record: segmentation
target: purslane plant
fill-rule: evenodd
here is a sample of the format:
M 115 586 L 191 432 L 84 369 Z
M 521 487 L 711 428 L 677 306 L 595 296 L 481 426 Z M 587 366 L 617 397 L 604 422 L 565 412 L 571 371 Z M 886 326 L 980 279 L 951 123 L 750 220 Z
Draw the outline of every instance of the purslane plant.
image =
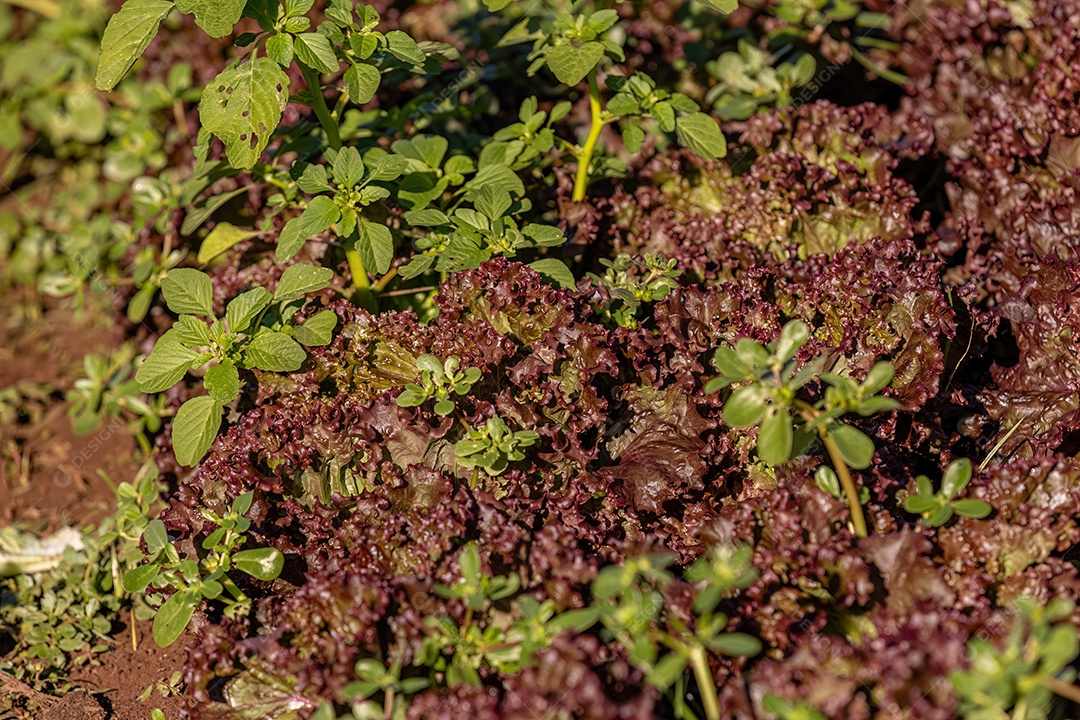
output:
M 742 384 L 725 401 L 723 414 L 724 422 L 735 428 L 760 427 L 757 439 L 758 456 L 767 464 L 776 465 L 789 461 L 795 447 L 805 447 L 815 433 L 825 446 L 847 500 L 856 534 L 865 538 L 867 529 L 858 491 L 848 469 L 870 467 L 875 449 L 873 441 L 854 426 L 839 421 L 843 415 L 854 412 L 864 417 L 900 407 L 896 401 L 879 394 L 893 379 L 893 365 L 880 361 L 870 369 L 862 383 L 837 373 L 821 373 L 825 358 L 816 358 L 799 370 L 795 356 L 809 338 L 809 330 L 802 321 L 792 320 L 783 327 L 779 339 L 766 348 L 749 338 L 741 338 L 733 347 L 717 348 L 713 361 L 722 375 L 706 383 L 705 392 L 715 392 L 736 383 Z M 798 396 L 798 392 L 813 380 L 827 385 L 822 398 L 813 403 Z
M 450 357 L 443 361 L 429 354 L 422 354 L 416 358 L 416 363 L 421 372 L 420 382 L 407 384 L 404 391 L 395 400 L 400 407 L 416 407 L 432 399 L 436 400 L 433 408 L 437 415 L 445 416 L 453 412 L 455 408 L 454 395 L 463 395 L 469 392 L 482 375 L 479 368 L 471 367 L 464 370 L 460 369 L 460 360 L 455 357 Z
M 238 296 L 227 304 L 225 318 L 214 318 L 212 302 L 212 282 L 209 276 L 197 270 L 181 268 L 171 271 L 162 282 L 162 292 L 169 308 L 180 316 L 175 325 L 159 338 L 151 353 L 139 367 L 135 376 L 143 392 L 154 393 L 166 390 L 178 382 L 189 372 L 213 363 L 201 377 L 208 395 L 191 398 L 180 407 L 173 421 L 173 446 L 177 461 L 184 465 L 194 465 L 206 452 L 218 431 L 224 406 L 237 398 L 241 389 L 240 369 L 274 372 L 290 372 L 299 369 L 306 358 L 304 347 L 329 344 L 338 317 L 328 309 L 317 314 L 299 326 L 293 320 L 305 295 L 327 287 L 333 275 L 332 270 L 306 265 L 293 265 L 283 273 L 273 294 L 260 286 Z
M 939 527 L 947 523 L 954 514 L 977 519 L 986 517 L 993 509 L 986 502 L 972 498 L 956 499 L 970 481 L 972 474 L 972 465 L 970 459 L 964 458 L 952 462 L 946 470 L 939 490 L 935 492 L 929 477 L 920 474 L 916 479 L 918 493 L 908 496 L 904 501 L 904 508 L 909 512 L 919 514 L 924 524 L 930 527 Z
M 246 539 L 245 534 L 252 522 L 245 516 L 253 502 L 253 492 L 248 492 L 237 497 L 228 511 L 222 517 L 203 507 L 201 512 L 207 520 L 218 527 L 202 541 L 202 548 L 208 552 L 200 561 L 181 557 L 175 546 L 170 542 L 162 520 L 152 520 L 146 527 L 142 536 L 147 549 L 146 563 L 127 572 L 123 579 L 123 588 L 131 593 L 140 593 L 151 587 L 156 591 L 170 588 L 174 591 L 155 613 L 152 636 L 160 647 L 171 645 L 183 631 L 202 599 L 221 601 L 225 605 L 224 612 L 228 617 L 239 617 L 250 611 L 251 601 L 227 574 L 234 568 L 262 581 L 272 580 L 280 574 L 284 561 L 283 553 L 273 548 L 239 549 Z

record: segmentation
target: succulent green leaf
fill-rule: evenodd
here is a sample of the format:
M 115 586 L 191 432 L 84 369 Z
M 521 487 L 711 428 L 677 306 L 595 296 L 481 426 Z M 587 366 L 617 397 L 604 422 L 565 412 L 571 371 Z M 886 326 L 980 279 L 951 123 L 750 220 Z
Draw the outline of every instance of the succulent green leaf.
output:
M 724 422 L 734 428 L 748 427 L 758 424 L 765 415 L 767 408 L 765 401 L 767 394 L 767 389 L 758 384 L 751 384 L 736 391 L 727 401 L 724 406 L 723 415 Z
M 793 320 L 784 325 L 779 339 L 776 346 L 776 355 L 779 363 L 785 363 L 794 357 L 800 348 L 805 344 L 809 337 L 809 331 L 806 325 L 800 320 Z
M 233 565 L 238 569 L 259 580 L 268 581 L 275 579 L 280 575 L 284 562 L 284 557 L 281 552 L 273 548 L 259 548 L 239 551 L 232 556 Z
M 875 449 L 873 441 L 858 429 L 846 424 L 838 424 L 829 430 L 829 435 L 833 440 L 847 464 L 851 467 L 857 469 L 865 469 L 871 465 Z
M 182 589 L 174 593 L 157 612 L 154 618 L 152 633 L 154 640 L 159 647 L 167 647 L 174 643 L 179 637 L 188 624 L 200 600 L 198 595 L 194 590 Z
M 759 432 L 758 441 L 758 453 L 762 460 L 771 465 L 778 465 L 784 463 L 790 458 L 793 440 L 793 432 L 792 419 L 787 409 L 782 407 L 767 414 Z
M 988 516 L 992 511 L 992 507 L 987 503 L 977 499 L 967 498 L 953 501 L 952 506 L 956 513 L 963 516 L 976 519 L 980 519 Z
M 950 500 L 958 495 L 968 484 L 972 476 L 972 464 L 970 460 L 966 458 L 961 458 L 952 462 L 946 470 L 942 481 L 941 494 L 945 498 Z

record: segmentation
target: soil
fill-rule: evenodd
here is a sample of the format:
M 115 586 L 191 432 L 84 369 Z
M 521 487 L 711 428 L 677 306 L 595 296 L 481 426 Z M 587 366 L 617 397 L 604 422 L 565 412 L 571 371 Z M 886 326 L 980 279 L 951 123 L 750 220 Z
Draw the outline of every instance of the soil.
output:
M 134 460 L 135 442 L 121 422 L 105 423 L 89 435 L 79 436 L 72 431 L 64 395 L 81 375 L 83 354 L 90 352 L 104 353 L 121 341 L 121 334 L 113 327 L 100 324 L 113 317 L 113 312 L 77 311 L 38 296 L 18 290 L 0 294 L 4 315 L 0 322 L 0 527 L 15 523 L 44 534 L 63 526 L 90 527 L 115 511 L 115 497 L 107 479 L 115 483 L 132 478 L 140 465 Z M 40 720 L 147 720 L 153 708 L 161 708 L 168 719 L 178 716 L 179 700 L 156 692 L 144 702 L 137 699 L 148 686 L 167 681 L 182 664 L 184 639 L 166 649 L 157 648 L 151 636 L 149 623 L 136 623 L 137 648 L 133 650 L 130 628 L 125 626 L 116 634 L 116 649 L 98 656 L 95 664 L 75 669 L 71 678 L 74 688 L 60 697 L 48 697 L 0 675 L 0 692 L 23 708 L 34 707 L 24 717 Z

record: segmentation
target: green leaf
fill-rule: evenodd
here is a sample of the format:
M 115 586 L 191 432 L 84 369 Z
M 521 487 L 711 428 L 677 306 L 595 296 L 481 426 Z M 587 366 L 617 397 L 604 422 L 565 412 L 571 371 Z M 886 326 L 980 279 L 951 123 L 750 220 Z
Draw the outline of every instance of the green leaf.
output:
M 345 72 L 343 80 L 350 99 L 354 104 L 363 105 L 371 101 L 378 89 L 381 81 L 381 73 L 375 66 L 365 63 L 355 63 Z
M 268 330 L 256 334 L 250 344 L 245 348 L 244 359 L 248 366 L 271 372 L 291 372 L 300 368 L 307 356 L 303 348 L 291 337 L 281 332 Z
M 966 458 L 962 458 L 954 461 L 950 464 L 945 473 L 942 482 L 941 493 L 945 498 L 950 500 L 959 494 L 968 484 L 972 476 L 972 464 L 970 460 Z
M 372 165 L 368 179 L 372 181 L 386 181 L 393 180 L 397 178 L 408 169 L 408 163 L 405 158 L 397 155 L 391 155 L 387 154 L 378 158 Z
M 174 6 L 174 2 L 163 0 L 127 0 L 118 12 L 110 18 L 102 39 L 95 81 L 98 88 L 105 91 L 111 91 L 127 73 L 144 52 L 157 33 L 161 25 Z
M 364 173 L 364 164 L 357 148 L 349 146 L 340 150 L 334 160 L 333 165 L 333 177 L 335 182 L 339 187 L 350 188 L 358 184 Z
M 174 593 L 157 612 L 154 619 L 152 630 L 153 637 L 158 647 L 168 647 L 177 640 L 188 624 L 199 601 L 198 595 L 193 591 L 184 589 Z
M 266 289 L 259 287 L 241 294 L 231 301 L 226 308 L 226 320 L 228 324 L 228 328 L 231 333 L 241 333 L 246 331 L 254 319 L 271 303 L 273 298 Z
M 764 401 L 767 395 L 767 390 L 759 384 L 751 384 L 736 391 L 727 401 L 724 406 L 723 415 L 724 422 L 732 427 L 737 428 L 753 426 L 760 422 L 765 415 L 767 407 Z
M 498 219 L 506 214 L 513 202 L 512 198 L 509 193 L 492 186 L 487 186 L 477 191 L 474 203 L 476 209 L 492 220 Z
M 338 318 L 332 310 L 324 310 L 311 317 L 302 324 L 294 327 L 292 337 L 304 346 L 311 347 L 324 346 L 329 344 L 333 337 L 333 331 L 337 324 Z
M 775 353 L 780 363 L 785 363 L 793 357 L 809 338 L 809 331 L 806 325 L 800 320 L 793 320 L 784 325 L 777 343 Z
M 651 109 L 650 113 L 657 121 L 662 131 L 667 132 L 673 132 L 676 128 L 676 119 L 674 109 L 670 103 L 666 102 L 657 102 Z
M 613 96 L 608 102 L 606 108 L 610 113 L 620 117 L 635 114 L 640 111 L 640 105 L 637 99 L 629 92 L 620 92 Z
M 265 46 L 267 56 L 283 68 L 287 68 L 291 65 L 294 55 L 294 41 L 290 34 L 282 32 L 275 34 L 268 39 Z
M 273 548 L 259 548 L 240 551 L 232 556 L 233 565 L 238 569 L 260 580 L 269 581 L 278 577 L 283 567 L 284 557 L 281 552 Z
M 136 567 L 124 574 L 122 584 L 125 591 L 132 594 L 140 592 L 145 589 L 158 574 L 160 567 L 155 563 L 149 564 Z
M 775 412 L 768 413 L 760 429 L 758 439 L 758 453 L 762 460 L 771 465 L 778 465 L 784 463 L 790 458 L 793 440 L 793 432 L 792 419 L 786 408 L 777 408 Z
M 394 254 L 394 249 L 391 231 L 383 225 L 367 221 L 360 221 L 360 232 L 356 247 L 366 268 L 377 275 L 383 275 L 389 270 Z
M 164 339 L 157 342 L 151 353 L 137 369 L 135 377 L 141 391 L 147 393 L 161 392 L 172 387 L 184 377 L 192 362 L 198 357 L 198 353 L 186 347 L 175 340 Z
M 265 56 L 226 68 L 204 90 L 200 104 L 200 118 L 203 128 L 217 136 L 225 143 L 228 160 L 237 169 L 248 169 L 255 165 L 280 121 L 283 110 L 288 99 L 289 78 L 274 61 Z M 218 2 L 218 0 L 202 0 L 206 2 Z
M 933 496 L 917 495 L 909 495 L 904 502 L 904 507 L 906 511 L 915 514 L 921 514 L 926 513 L 938 506 L 938 502 Z
M 162 292 L 169 309 L 178 314 L 190 314 L 213 317 L 212 294 L 212 283 L 210 277 L 201 271 L 185 268 L 170 270 L 161 283 Z
M 193 466 L 203 457 L 215 438 L 221 423 L 222 405 L 211 396 L 199 396 L 184 403 L 177 412 L 172 425 L 173 448 L 178 463 L 184 466 Z
M 573 274 L 563 261 L 553 258 L 546 258 L 529 263 L 529 267 L 539 273 L 544 279 L 561 288 L 576 288 L 576 280 Z
M 444 212 L 433 208 L 408 211 L 405 214 L 406 221 L 412 225 L 417 226 L 434 226 L 450 224 L 450 220 Z
M 296 58 L 305 65 L 326 74 L 331 74 L 337 72 L 339 68 L 339 62 L 336 56 L 328 38 L 324 35 L 317 33 L 303 33 L 296 36 L 294 47 Z
M 386 33 L 386 37 L 389 52 L 400 60 L 411 63 L 414 65 L 423 65 L 426 59 L 426 56 L 414 39 L 404 32 L 399 30 L 394 30 Z
M 170 330 L 181 343 L 190 348 L 201 346 L 210 346 L 212 342 L 209 330 L 205 322 L 191 315 L 182 315 Z M 167 340 L 166 336 L 162 336 L 162 340 Z
M 732 656 L 741 656 L 750 657 L 762 652 L 762 643 L 758 638 L 744 633 L 725 633 L 714 638 L 708 644 L 711 649 Z
M 678 653 L 669 653 L 660 659 L 646 676 L 647 682 L 663 692 L 684 674 L 688 660 L 686 656 Z
M 817 468 L 814 475 L 816 483 L 820 489 L 836 498 L 841 498 L 841 488 L 838 477 L 833 469 L 826 465 L 822 465 Z
M 310 237 L 322 233 L 331 227 L 340 217 L 340 208 L 328 197 L 320 195 L 312 199 L 301 215 L 288 221 L 280 234 L 276 251 L 276 259 L 280 262 L 287 262 L 295 256 Z
M 231 402 L 239 395 L 240 387 L 239 374 L 232 360 L 225 360 L 207 370 L 204 379 L 204 385 L 212 398 L 223 405 Z
M 281 301 L 286 301 L 299 298 L 309 293 L 318 291 L 328 286 L 333 278 L 333 269 L 304 264 L 292 265 L 284 271 L 274 293 L 274 300 Z
M 864 469 L 870 466 L 873 459 L 875 448 L 873 441 L 861 431 L 849 425 L 839 424 L 829 430 L 829 435 L 833 440 L 847 464 L 854 469 Z
M 194 14 L 197 25 L 213 38 L 222 37 L 230 33 L 241 17 L 247 0 L 178 0 L 177 6 L 180 11 L 187 14 Z
M 694 0 L 697 2 L 723 14 L 729 14 L 738 8 L 738 0 Z
M 635 154 L 639 152 L 645 137 L 644 131 L 636 121 L 628 121 L 620 123 L 624 145 L 630 154 Z
M 159 519 L 154 519 L 148 523 L 143 532 L 143 538 L 146 542 L 149 554 L 154 555 L 161 551 L 169 543 L 166 529 L 164 523 Z
M 204 264 L 223 253 L 240 242 L 258 234 L 256 231 L 243 229 L 226 222 L 219 222 L 203 240 L 198 252 L 197 263 Z
M 977 499 L 969 498 L 952 501 L 952 507 L 956 513 L 963 516 L 976 519 L 980 519 L 989 515 L 992 511 L 992 507 L 987 503 Z
M 718 159 L 726 156 L 726 141 L 716 121 L 709 115 L 699 112 L 688 114 L 677 119 L 676 124 L 676 136 L 682 145 L 701 157 L 709 159 Z
M 570 45 L 562 45 L 549 48 L 546 54 L 546 64 L 559 81 L 569 86 L 574 86 L 581 82 L 603 57 L 605 52 L 603 44 L 595 41 L 585 43 L 577 47 Z
M 892 381 L 894 374 L 894 369 L 891 363 L 887 362 L 877 362 L 867 374 L 861 385 L 863 392 L 868 395 L 873 395 L 879 392 L 887 386 Z
M 188 209 L 181 227 L 181 235 L 189 235 L 193 233 L 221 207 L 237 196 L 248 191 L 248 186 L 242 186 L 234 190 L 211 197 Z

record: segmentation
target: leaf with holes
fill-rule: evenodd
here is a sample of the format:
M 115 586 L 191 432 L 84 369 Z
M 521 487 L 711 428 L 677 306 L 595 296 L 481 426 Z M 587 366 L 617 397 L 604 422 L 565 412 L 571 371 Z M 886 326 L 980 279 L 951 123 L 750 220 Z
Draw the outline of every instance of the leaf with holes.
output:
M 200 105 L 200 118 L 204 129 L 212 133 L 224 142 L 229 162 L 236 168 L 246 169 L 255 165 L 269 141 L 271 135 L 278 125 L 288 98 L 289 78 L 274 61 L 265 56 L 227 68 L 204 89 Z

